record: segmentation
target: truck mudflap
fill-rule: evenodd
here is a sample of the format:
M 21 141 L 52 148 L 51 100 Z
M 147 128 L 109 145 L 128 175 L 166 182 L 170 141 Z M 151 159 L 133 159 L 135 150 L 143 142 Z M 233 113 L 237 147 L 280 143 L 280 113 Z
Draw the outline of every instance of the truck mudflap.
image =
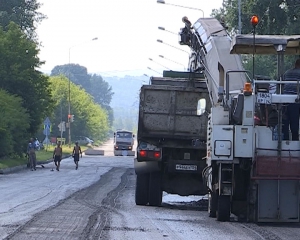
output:
M 168 172 L 179 173 L 179 172 L 184 173 L 189 173 L 202 174 L 202 172 L 205 166 L 203 166 L 203 162 L 192 160 L 171 160 L 169 161 L 168 162 Z
M 153 172 L 160 171 L 161 169 L 161 162 L 157 161 L 147 161 L 139 162 L 135 157 L 134 162 L 134 166 L 136 174 L 141 174 Z

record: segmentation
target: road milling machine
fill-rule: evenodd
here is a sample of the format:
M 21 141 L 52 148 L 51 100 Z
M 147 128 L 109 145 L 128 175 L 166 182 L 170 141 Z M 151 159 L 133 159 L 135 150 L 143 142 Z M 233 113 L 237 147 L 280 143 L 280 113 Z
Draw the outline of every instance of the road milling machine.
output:
M 162 191 L 183 196 L 209 194 L 209 215 L 220 221 L 230 221 L 235 214 L 239 219 L 255 222 L 299 222 L 300 141 L 282 141 L 282 124 L 283 110 L 287 104 L 299 102 L 299 95 L 286 95 L 282 93 L 283 81 L 284 55 L 300 55 L 300 36 L 254 35 L 236 35 L 233 39 L 229 35 L 224 24 L 213 18 L 201 18 L 192 25 L 185 16 L 183 20 L 185 27 L 179 31 L 179 44 L 190 46 L 189 72 L 170 77 L 175 72 L 161 78 L 152 77 L 149 85 L 142 86 L 140 96 L 139 121 L 137 138 L 138 144 L 134 164 L 137 177 L 135 197 L 136 204 L 141 205 L 159 206 L 162 202 Z M 252 54 L 254 60 L 256 54 L 277 54 L 278 81 L 255 77 L 254 71 L 248 72 L 243 67 L 240 54 Z M 204 105 L 198 109 L 201 98 L 205 101 Z
M 243 220 L 255 222 L 299 222 L 300 141 L 282 140 L 282 121 L 284 109 L 290 103 L 299 102 L 299 94 L 291 95 L 282 94 L 283 82 L 297 84 L 299 90 L 299 82 L 291 81 L 282 81 L 284 70 L 284 55 L 299 55 L 300 49 L 300 35 L 287 36 L 277 35 L 255 35 L 255 25 L 253 25 L 254 34 L 248 35 L 237 35 L 230 41 L 223 41 L 226 34 L 225 27 L 215 19 L 199 19 L 192 27 L 187 18 L 183 18 L 185 26 L 180 33 L 180 44 L 187 45 L 191 48 L 190 71 L 204 73 L 211 99 L 212 106 L 208 113 L 207 136 L 207 151 L 206 160 L 207 166 L 202 173 L 203 180 L 207 186 L 209 194 L 209 215 L 220 221 L 230 221 L 232 214 Z M 278 80 L 263 79 L 255 77 L 254 72 L 250 73 L 243 69 L 239 54 L 252 54 L 254 60 L 257 54 L 265 55 L 272 54 L 277 54 Z

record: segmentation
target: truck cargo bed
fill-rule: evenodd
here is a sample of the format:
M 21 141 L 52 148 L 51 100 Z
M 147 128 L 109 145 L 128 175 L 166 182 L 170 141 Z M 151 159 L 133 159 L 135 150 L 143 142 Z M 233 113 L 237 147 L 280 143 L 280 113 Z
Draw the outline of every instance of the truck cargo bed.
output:
M 197 115 L 197 111 L 198 101 L 201 99 L 206 99 L 206 109 L 210 108 L 209 99 L 209 95 L 204 81 L 201 85 L 201 87 L 174 86 L 174 81 L 172 81 L 172 85 L 146 85 L 142 86 L 140 94 L 139 124 L 138 129 L 139 129 L 138 136 L 140 138 L 150 137 L 190 139 L 191 138 L 206 139 L 207 117 L 205 113 L 201 115 Z

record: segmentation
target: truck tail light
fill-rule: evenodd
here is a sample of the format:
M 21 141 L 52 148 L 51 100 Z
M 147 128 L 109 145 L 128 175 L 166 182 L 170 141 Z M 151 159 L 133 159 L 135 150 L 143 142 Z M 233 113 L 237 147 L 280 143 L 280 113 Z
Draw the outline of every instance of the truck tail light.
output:
M 154 157 L 156 158 L 160 158 L 161 155 L 159 151 L 155 151 L 157 152 L 154 152 Z
M 141 157 L 146 157 L 147 155 L 147 151 L 145 150 L 141 150 L 140 149 L 139 154 Z
M 139 152 L 139 156 L 144 158 L 146 157 L 150 159 L 156 158 L 154 159 L 160 159 L 161 157 L 161 153 L 160 151 L 146 150 L 140 150 Z

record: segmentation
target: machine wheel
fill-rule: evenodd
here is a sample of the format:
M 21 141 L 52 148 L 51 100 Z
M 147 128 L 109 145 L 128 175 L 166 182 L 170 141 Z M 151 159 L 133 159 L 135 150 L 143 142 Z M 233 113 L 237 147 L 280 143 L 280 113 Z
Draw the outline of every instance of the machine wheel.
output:
M 217 220 L 220 221 L 229 221 L 230 219 L 230 196 L 226 196 L 222 195 L 217 197 L 218 198 L 217 215 Z
M 149 185 L 149 173 L 145 173 L 147 174 L 137 174 L 136 178 L 136 182 L 135 199 L 136 205 L 147 205 L 148 201 Z
M 161 179 L 161 172 L 153 172 L 150 174 L 149 191 L 149 205 L 152 206 L 160 206 L 162 202 L 162 198 Z

